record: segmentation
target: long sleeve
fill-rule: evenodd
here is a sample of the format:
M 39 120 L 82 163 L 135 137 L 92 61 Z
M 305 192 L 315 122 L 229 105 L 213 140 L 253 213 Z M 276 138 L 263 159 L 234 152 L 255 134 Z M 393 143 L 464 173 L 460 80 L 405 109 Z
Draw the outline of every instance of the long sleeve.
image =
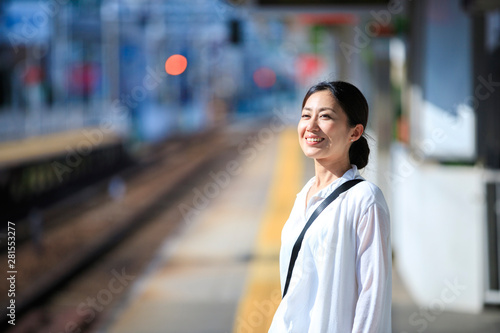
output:
M 356 278 L 358 286 L 358 299 L 356 305 L 352 333 L 387 333 L 391 332 L 392 264 L 390 236 L 390 225 L 388 212 L 376 204 L 372 204 L 366 211 L 359 222 L 356 234 L 356 241 L 357 245 L 356 252 Z
M 282 299 L 274 316 L 269 333 L 391 333 L 391 317 L 392 271 L 389 212 L 384 196 L 377 186 L 367 181 L 363 181 L 341 195 L 323 210 L 308 230 L 305 236 L 294 267 L 292 279 L 287 295 Z M 280 272 L 282 285 L 286 279 L 290 257 L 294 243 L 306 223 L 307 218 L 327 196 L 345 181 L 352 179 L 361 178 L 354 165 L 344 176 L 320 191 L 310 200 L 305 211 L 307 193 L 315 178 L 310 180 L 298 195 L 293 209 L 282 231 L 282 243 L 280 253 Z

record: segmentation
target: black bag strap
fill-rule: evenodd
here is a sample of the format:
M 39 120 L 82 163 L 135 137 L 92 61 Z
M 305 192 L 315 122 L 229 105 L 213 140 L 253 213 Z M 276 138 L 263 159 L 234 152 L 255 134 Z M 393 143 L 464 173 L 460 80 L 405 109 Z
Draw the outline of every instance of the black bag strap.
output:
M 306 232 L 313 222 L 326 207 L 332 202 L 342 193 L 348 190 L 355 185 L 364 179 L 354 179 L 345 182 L 341 185 L 333 192 L 326 198 L 323 201 L 316 209 L 313 213 L 308 220 L 301 233 L 294 244 L 292 252 L 288 269 L 287 277 L 283 293 L 283 299 L 287 292 L 290 282 L 293 270 L 304 236 Z

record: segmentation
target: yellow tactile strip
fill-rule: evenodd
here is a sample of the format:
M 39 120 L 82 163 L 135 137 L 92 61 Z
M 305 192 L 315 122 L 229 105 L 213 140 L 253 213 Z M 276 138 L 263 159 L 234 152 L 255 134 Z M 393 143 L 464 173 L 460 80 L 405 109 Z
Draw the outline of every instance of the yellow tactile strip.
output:
M 298 143 L 296 130 L 288 129 L 281 133 L 273 179 L 268 198 L 268 206 L 265 211 L 256 243 L 255 256 L 250 264 L 246 289 L 240 301 L 233 330 L 234 333 L 250 333 L 267 332 L 271 323 L 274 313 L 281 299 L 281 293 L 279 279 L 279 254 L 281 230 L 290 213 L 297 194 L 300 189 L 303 170 L 303 157 Z

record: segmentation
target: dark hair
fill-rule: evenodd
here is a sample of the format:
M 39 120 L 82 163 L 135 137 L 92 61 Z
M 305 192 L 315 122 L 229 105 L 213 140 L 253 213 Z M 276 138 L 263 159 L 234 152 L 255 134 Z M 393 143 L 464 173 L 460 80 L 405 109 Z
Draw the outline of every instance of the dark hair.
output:
M 329 82 L 323 81 L 311 87 L 306 94 L 303 100 L 302 107 L 303 108 L 309 97 L 313 94 L 317 92 L 326 90 L 330 91 L 333 96 L 337 101 L 347 116 L 349 124 L 349 126 L 353 127 L 360 123 L 366 129 L 368 118 L 369 109 L 368 104 L 364 96 L 357 87 L 349 83 L 341 81 L 333 81 Z M 364 168 L 367 164 L 370 151 L 364 132 L 363 135 L 356 141 L 352 143 L 349 152 L 349 157 L 350 163 L 356 165 L 358 169 Z

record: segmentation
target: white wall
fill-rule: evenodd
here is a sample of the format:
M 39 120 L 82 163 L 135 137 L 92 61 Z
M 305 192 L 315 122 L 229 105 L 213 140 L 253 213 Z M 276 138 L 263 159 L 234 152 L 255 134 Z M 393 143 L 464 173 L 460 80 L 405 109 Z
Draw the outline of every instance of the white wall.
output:
M 485 200 L 483 175 L 484 171 L 477 167 L 455 166 L 446 166 L 424 162 L 401 146 L 395 145 L 392 151 L 392 157 L 394 174 L 391 176 L 393 237 L 396 262 L 395 266 L 414 299 L 420 306 L 438 311 L 455 311 L 478 312 L 483 308 L 485 271 L 484 267 L 485 245 Z

